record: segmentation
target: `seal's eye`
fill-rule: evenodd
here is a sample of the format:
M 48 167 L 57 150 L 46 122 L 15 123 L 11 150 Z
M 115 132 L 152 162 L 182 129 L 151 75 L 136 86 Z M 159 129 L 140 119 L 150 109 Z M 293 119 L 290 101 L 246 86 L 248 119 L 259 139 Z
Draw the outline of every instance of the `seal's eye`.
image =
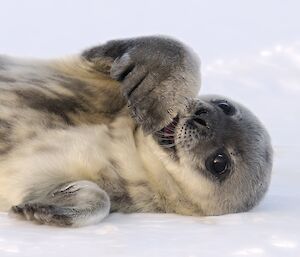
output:
M 213 171 L 218 174 L 220 174 L 224 172 L 227 168 L 227 164 L 228 160 L 226 155 L 222 154 L 218 154 L 213 160 L 212 165 Z
M 235 112 L 235 108 L 227 102 L 225 101 L 219 101 L 221 102 L 217 102 L 217 106 L 222 109 L 225 114 L 228 115 L 233 115 Z
M 207 160 L 206 165 L 207 169 L 215 176 L 217 177 L 221 177 L 225 175 L 229 169 L 229 166 L 230 162 L 228 156 L 224 153 L 222 153 L 218 152 L 218 153 L 213 155 Z

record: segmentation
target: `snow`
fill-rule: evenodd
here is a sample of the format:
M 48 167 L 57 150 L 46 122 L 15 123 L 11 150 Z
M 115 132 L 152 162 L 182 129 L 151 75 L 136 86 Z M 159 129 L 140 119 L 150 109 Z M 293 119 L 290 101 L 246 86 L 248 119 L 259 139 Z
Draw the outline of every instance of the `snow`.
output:
M 112 1 L 47 1 L 29 0 L 25 1 L 9 0 L 1 1 L 0 20 L 1 41 L 0 53 L 21 56 L 52 57 L 77 52 L 86 47 L 109 39 L 150 34 L 166 34 L 179 38 L 193 47 L 202 59 L 202 93 L 213 93 L 222 94 L 242 102 L 259 116 L 270 132 L 275 150 L 274 169 L 271 187 L 261 204 L 250 212 L 216 217 L 187 217 L 170 214 L 113 214 L 98 225 L 81 228 L 60 228 L 35 225 L 28 222 L 11 219 L 6 213 L 0 213 L 0 256 L 31 256 L 90 256 L 182 256 L 186 257 L 209 256 L 300 256 L 300 192 L 299 188 L 300 174 L 298 160 L 300 155 L 299 122 L 300 78 L 300 20 L 299 15 L 300 3 L 296 1 L 261 1 L 257 0 L 249 1 L 173 1 L 140 1 L 128 0 L 120 2 Z

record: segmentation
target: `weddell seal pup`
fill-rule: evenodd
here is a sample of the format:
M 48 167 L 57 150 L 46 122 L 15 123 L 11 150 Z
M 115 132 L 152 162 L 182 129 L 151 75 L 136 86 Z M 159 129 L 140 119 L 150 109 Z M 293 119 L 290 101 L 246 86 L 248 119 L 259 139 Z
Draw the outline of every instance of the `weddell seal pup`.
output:
M 269 135 L 255 116 L 243 106 L 222 96 L 198 96 L 200 81 L 198 60 L 191 50 L 178 41 L 165 37 L 155 36 L 113 41 L 87 50 L 75 57 L 49 61 L 16 59 L 5 56 L 0 57 L 0 210 L 9 210 L 15 216 L 45 224 L 64 226 L 81 226 L 99 222 L 111 212 L 147 212 L 176 213 L 186 215 L 217 215 L 247 211 L 257 204 L 263 197 L 269 185 L 272 163 L 272 151 Z

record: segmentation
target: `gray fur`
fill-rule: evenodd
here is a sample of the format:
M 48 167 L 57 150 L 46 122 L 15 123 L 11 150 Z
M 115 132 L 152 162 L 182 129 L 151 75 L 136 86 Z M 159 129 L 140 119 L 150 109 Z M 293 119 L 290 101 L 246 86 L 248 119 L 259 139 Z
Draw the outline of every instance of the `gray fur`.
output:
M 110 207 L 110 201 L 108 195 L 95 184 L 89 181 L 78 181 L 71 183 L 65 183 L 53 189 L 45 187 L 43 192 L 38 192 L 38 194 L 33 191 L 25 197 L 24 203 L 17 206 L 12 206 L 12 212 L 17 215 L 26 217 L 26 219 L 35 221 L 39 223 L 46 223 L 50 225 L 67 226 L 73 225 L 80 226 L 79 220 L 86 219 L 90 216 L 99 216 L 96 220 L 96 222 L 101 220 L 109 213 Z
M 187 215 L 216 215 L 249 210 L 261 200 L 269 185 L 272 163 L 272 150 L 267 132 L 254 115 L 244 107 L 228 99 L 216 96 L 197 97 L 200 86 L 199 64 L 192 51 L 178 41 L 163 37 L 143 37 L 134 39 L 116 40 L 88 50 L 74 59 L 58 61 L 18 60 L 7 57 L 0 57 L 0 209 L 5 210 L 11 208 L 11 212 L 19 217 L 45 224 L 65 226 L 79 226 L 98 222 L 110 212 L 170 212 Z M 212 154 L 221 149 L 231 161 L 225 174 L 217 176 L 208 169 Z M 216 105 L 219 100 L 227 100 L 235 109 L 227 115 Z
M 134 39 L 110 41 L 103 46 L 96 47 L 84 52 L 83 56 L 89 60 L 96 63 L 102 58 L 112 58 L 113 62 L 110 73 L 112 78 L 122 82 L 122 90 L 123 94 L 127 100 L 132 115 L 145 132 L 151 133 L 159 129 L 168 124 L 177 113 L 185 105 L 186 99 L 198 94 L 200 80 L 198 59 L 185 46 L 178 42 L 168 38 L 154 37 L 145 37 Z
M 248 109 L 232 100 L 222 96 L 212 95 L 207 95 L 191 101 L 192 102 L 186 110 L 178 115 L 185 118 L 179 119 L 178 128 L 175 132 L 175 139 L 178 143 L 176 147 L 177 155 L 179 159 L 184 160 L 190 164 L 194 169 L 199 171 L 201 175 L 212 181 L 216 184 L 215 191 L 211 205 L 214 205 L 213 212 L 206 212 L 206 215 L 213 215 L 234 212 L 247 211 L 255 206 L 260 200 L 267 190 L 270 181 L 270 177 L 272 166 L 272 148 L 270 142 L 270 137 L 261 123 Z M 231 160 L 230 171 L 220 178 L 216 177 L 207 170 L 205 163 L 209 158 L 210 155 L 219 150 L 227 153 Z M 191 116 L 200 110 L 202 113 L 196 117 L 202 118 L 206 122 L 206 126 L 190 127 L 189 123 Z M 234 114 L 227 115 L 215 104 L 219 101 L 225 101 L 234 107 Z

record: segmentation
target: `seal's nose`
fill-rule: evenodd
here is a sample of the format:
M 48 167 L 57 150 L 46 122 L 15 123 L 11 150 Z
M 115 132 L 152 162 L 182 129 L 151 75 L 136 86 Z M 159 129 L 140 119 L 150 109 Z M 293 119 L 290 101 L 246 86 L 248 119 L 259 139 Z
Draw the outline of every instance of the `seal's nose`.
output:
M 195 125 L 200 126 L 208 127 L 207 121 L 207 117 L 208 111 L 206 108 L 201 108 L 199 109 L 195 112 L 193 117 L 191 121 L 195 124 Z
M 191 120 L 195 123 L 197 124 L 195 125 L 204 126 L 206 127 L 207 125 L 207 123 L 204 119 L 196 117 Z

